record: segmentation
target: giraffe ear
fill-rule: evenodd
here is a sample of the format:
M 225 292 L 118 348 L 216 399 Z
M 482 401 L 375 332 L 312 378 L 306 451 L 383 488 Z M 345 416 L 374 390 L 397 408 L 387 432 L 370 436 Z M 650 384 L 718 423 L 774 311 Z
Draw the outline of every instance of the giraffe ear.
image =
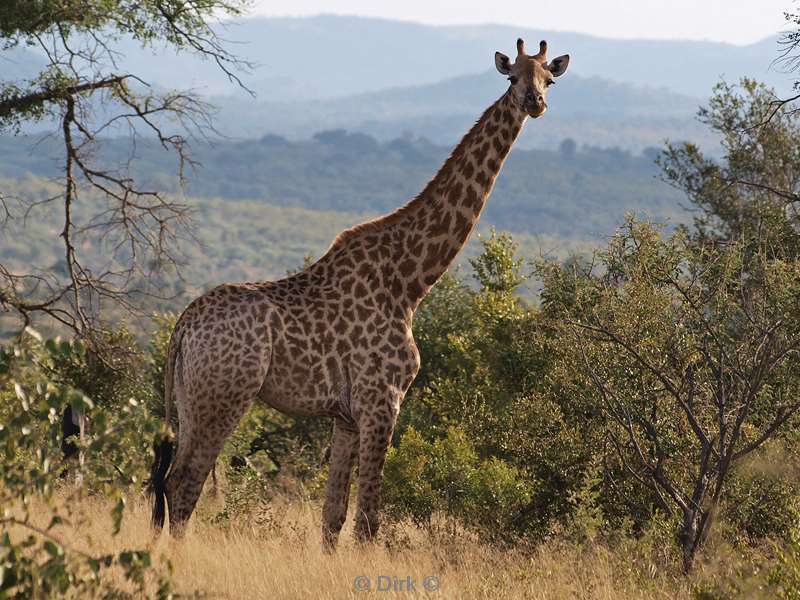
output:
M 565 73 L 569 64 L 570 59 L 569 55 L 562 55 L 552 60 L 547 66 L 547 68 L 551 73 L 555 77 L 559 77 Z
M 501 74 L 506 75 L 510 74 L 511 68 L 511 64 L 508 56 L 499 52 L 495 52 L 495 64 L 497 69 Z

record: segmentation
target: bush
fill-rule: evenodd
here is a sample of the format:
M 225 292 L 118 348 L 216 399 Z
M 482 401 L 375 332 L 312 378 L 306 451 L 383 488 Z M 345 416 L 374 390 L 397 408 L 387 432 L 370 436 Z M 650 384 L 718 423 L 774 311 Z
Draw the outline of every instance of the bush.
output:
M 384 479 L 384 502 L 394 519 L 410 518 L 417 524 L 431 526 L 434 515 L 444 515 L 489 538 L 497 538 L 506 533 L 513 519 L 528 501 L 530 484 L 518 470 L 498 458 L 480 459 L 463 431 L 453 428 L 448 430 L 446 437 L 432 442 L 425 441 L 414 428 L 409 428 L 403 436 L 398 447 L 391 449 L 387 457 Z
M 796 442 L 781 439 L 770 444 L 734 473 L 728 491 L 728 500 L 720 513 L 729 529 L 731 538 L 754 546 L 767 539 L 789 542 L 800 519 L 800 486 Z
M 776 548 L 776 560 L 767 573 L 766 579 L 773 597 L 783 600 L 800 600 L 800 542 L 796 531 L 791 542 Z
M 124 404 L 105 407 L 95 402 L 81 389 L 67 383 L 64 373 L 75 373 L 92 362 L 91 356 L 79 341 L 42 340 L 38 333 L 29 329 L 24 343 L 0 350 L 0 452 L 3 456 L 0 472 L 0 504 L 6 509 L 0 519 L 5 533 L 0 541 L 0 598 L 60 597 L 68 593 L 77 597 L 128 597 L 104 576 L 113 567 L 122 571 L 127 582 L 141 596 L 169 597 L 167 570 L 154 567 L 146 550 L 129 550 L 115 554 L 92 556 L 63 543 L 58 536 L 59 526 L 76 518 L 80 499 L 89 493 L 102 494 L 112 502 L 113 535 L 119 533 L 126 503 L 126 493 L 136 493 L 150 456 L 149 445 L 159 427 L 138 400 L 131 398 Z M 78 440 L 79 458 L 64 459 L 61 447 L 62 440 L 61 416 L 68 405 L 75 415 L 85 415 L 89 425 Z M 33 503 L 46 505 L 47 523 L 32 522 Z M 64 483 L 60 477 L 69 469 L 83 485 L 73 486 Z M 151 573 L 159 582 L 156 591 L 149 588 L 145 576 Z

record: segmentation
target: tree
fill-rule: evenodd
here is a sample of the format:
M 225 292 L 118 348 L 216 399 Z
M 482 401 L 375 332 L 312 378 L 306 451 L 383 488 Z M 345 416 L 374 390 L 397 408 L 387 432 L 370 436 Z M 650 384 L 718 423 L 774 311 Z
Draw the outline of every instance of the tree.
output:
M 800 118 L 796 112 L 782 109 L 773 114 L 774 92 L 750 79 L 744 79 L 737 85 L 722 83 L 717 85 L 707 107 L 701 108 L 698 117 L 720 138 L 723 151 L 722 161 L 707 157 L 695 144 L 668 145 L 659 161 L 664 179 L 684 193 L 695 209 L 694 234 L 698 239 L 738 239 L 742 237 L 752 240 L 772 238 L 775 248 L 793 255 L 798 251 L 795 228 L 799 222 L 796 211 L 800 201 L 797 191 L 800 184 L 800 146 L 796 143 L 800 132 Z
M 43 316 L 93 342 L 104 307 L 112 304 L 134 309 L 134 294 L 147 291 L 147 278 L 176 261 L 176 243 L 189 209 L 156 190 L 138 186 L 130 172 L 137 138 L 150 135 L 176 156 L 179 177 L 190 160 L 188 140 L 210 126 L 208 106 L 190 92 L 153 90 L 146 82 L 146 75 L 120 71 L 115 46 L 125 36 L 147 46 L 165 45 L 179 52 L 189 52 L 214 61 L 235 83 L 241 84 L 237 72 L 248 64 L 229 53 L 209 22 L 221 15 L 240 15 L 248 0 L 84 0 L 65 2 L 61 0 L 8 0 L 0 5 L 0 47 L 4 52 L 19 47 L 32 49 L 45 58 L 45 68 L 32 79 L 0 82 L 0 131 L 20 132 L 30 122 L 54 124 L 63 147 L 63 172 L 57 192 L 29 203 L 0 190 L 0 205 L 6 226 L 16 218 L 22 221 L 40 207 L 57 207 L 61 214 L 60 237 L 63 242 L 63 260 L 56 265 L 31 265 L 21 268 L 0 264 L 0 305 L 15 312 L 23 327 Z M 99 158 L 105 139 L 126 134 L 130 142 L 128 160 L 115 165 Z M 107 260 L 93 263 L 84 259 L 83 248 L 87 246 L 101 247 Z
M 657 227 L 629 220 L 600 257 L 600 274 L 585 273 L 581 278 L 565 278 L 557 265 L 547 274 L 545 298 L 549 311 L 561 310 L 565 323 L 564 336 L 569 334 L 607 420 L 608 462 L 649 491 L 656 508 L 679 519 L 677 538 L 682 550 L 684 570 L 688 572 L 711 527 L 737 463 L 776 436 L 800 411 L 798 365 L 800 354 L 800 320 L 796 308 L 800 300 L 800 259 L 773 259 L 770 239 L 698 242 L 680 231 L 664 239 Z M 574 286 L 572 290 L 559 289 L 565 284 Z
M 442 440 L 464 434 L 480 463 L 498 468 L 494 475 L 512 468 L 514 486 L 521 486 L 525 496 L 512 503 L 494 505 L 493 523 L 503 522 L 502 533 L 509 540 L 517 535 L 542 536 L 573 509 L 569 496 L 585 479 L 583 471 L 596 446 L 592 429 L 595 424 L 570 392 L 575 368 L 555 369 L 554 336 L 562 335 L 539 310 L 527 305 L 517 293 L 527 276 L 525 262 L 517 256 L 517 245 L 509 235 L 493 232 L 482 240 L 482 253 L 470 261 L 477 290 L 450 274 L 437 284 L 414 317 L 414 337 L 424 361 L 405 403 L 394 435 L 398 449 L 387 469 L 387 486 L 395 486 L 390 502 L 419 516 L 415 511 L 448 510 L 437 499 L 457 491 L 446 489 L 442 478 L 427 482 L 425 472 L 438 462 L 430 455 Z M 464 474 L 474 467 L 458 460 L 449 467 Z
M 575 141 L 571 138 L 566 138 L 559 144 L 559 152 L 564 158 L 571 159 L 575 156 L 577 149 L 577 145 Z

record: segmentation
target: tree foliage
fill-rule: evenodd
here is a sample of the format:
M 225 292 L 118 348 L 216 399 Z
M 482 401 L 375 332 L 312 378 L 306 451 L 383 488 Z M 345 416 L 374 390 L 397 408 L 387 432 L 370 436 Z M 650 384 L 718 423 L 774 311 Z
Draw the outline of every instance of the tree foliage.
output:
M 118 304 L 134 309 L 130 296 L 150 274 L 175 261 L 178 232 L 187 215 L 187 207 L 164 196 L 159 189 L 140 186 L 131 175 L 130 164 L 138 136 L 153 136 L 163 148 L 177 153 L 180 174 L 191 159 L 187 151 L 188 135 L 208 127 L 208 107 L 193 94 L 179 91 L 155 91 L 146 83 L 146 74 L 121 71 L 115 45 L 125 36 L 143 45 L 192 52 L 215 62 L 237 83 L 236 69 L 243 63 L 226 51 L 209 21 L 222 15 L 238 15 L 246 4 L 239 0 L 149 0 L 141 3 L 124 0 L 39 0 L 32 2 L 14 0 L 0 6 L 0 46 L 4 52 L 19 46 L 31 49 L 44 60 L 44 69 L 32 80 L 0 82 L 0 130 L 19 132 L 27 122 L 45 120 L 54 125 L 62 147 L 62 169 L 59 190 L 50 197 L 38 199 L 33 204 L 58 204 L 61 213 L 60 236 L 63 246 L 63 269 L 51 270 L 31 267 L 20 271 L 0 263 L 0 304 L 17 312 L 23 327 L 40 315 L 56 321 L 91 341 L 105 305 Z M 128 135 L 130 156 L 114 165 L 99 163 L 95 155 L 108 137 Z M 0 203 L 6 219 L 24 219 L 31 204 L 0 189 Z M 108 260 L 99 265 L 91 264 L 83 257 L 82 248 L 88 243 L 102 243 Z
M 1 349 L 0 360 L 0 451 L 4 457 L 0 469 L 0 495 L 2 534 L 0 541 L 0 598 L 127 597 L 132 589 L 142 596 L 166 598 L 170 595 L 169 566 L 155 564 L 148 549 L 130 549 L 115 554 L 97 555 L 81 550 L 77 541 L 63 538 L 64 527 L 79 527 L 81 520 L 97 516 L 81 513 L 81 501 L 91 494 L 104 497 L 111 507 L 112 536 L 120 531 L 127 497 L 137 491 L 150 458 L 149 442 L 161 425 L 148 411 L 143 397 L 148 389 L 135 389 L 127 383 L 112 384 L 102 366 L 87 363 L 86 349 L 82 342 L 43 338 L 30 328 L 18 345 Z M 78 457 L 62 454 L 63 431 L 60 416 L 68 405 L 73 414 L 85 415 L 89 425 L 74 442 L 81 448 Z M 110 572 L 117 570 L 131 587 L 120 587 Z M 130 364 L 126 373 L 114 373 L 118 382 L 120 375 L 135 378 L 136 364 Z M 93 398 L 86 394 L 90 382 L 97 384 Z
M 607 421 L 608 461 L 617 465 L 623 477 L 630 477 L 653 493 L 649 501 L 668 515 L 678 513 L 682 522 L 678 536 L 684 551 L 684 566 L 689 571 L 695 553 L 706 537 L 738 462 L 760 448 L 794 418 L 800 408 L 797 372 L 800 326 L 796 313 L 800 290 L 800 261 L 773 260 L 764 247 L 744 270 L 748 247 L 733 240 L 724 246 L 698 245 L 679 232 L 664 240 L 652 226 L 629 222 L 601 256 L 602 275 L 583 279 L 578 302 L 563 313 L 566 329 L 583 360 L 582 369 L 590 378 Z
M 800 121 L 796 113 L 782 110 L 768 120 L 773 110 L 773 91 L 747 78 L 737 85 L 721 83 L 716 86 L 708 105 L 700 110 L 698 117 L 720 137 L 723 154 L 722 161 L 706 156 L 693 144 L 668 145 L 664 154 L 659 158 L 664 179 L 684 193 L 695 210 L 694 232 L 699 238 L 738 239 L 768 239 L 774 248 L 796 253 L 797 204 L 800 199 L 796 192 L 800 183 L 800 148 L 797 143 Z

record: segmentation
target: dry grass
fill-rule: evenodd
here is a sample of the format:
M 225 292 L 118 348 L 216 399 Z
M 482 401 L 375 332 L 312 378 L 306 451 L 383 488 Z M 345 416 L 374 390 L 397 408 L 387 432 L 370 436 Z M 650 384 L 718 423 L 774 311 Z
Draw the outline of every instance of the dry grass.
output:
M 331 557 L 322 552 L 319 541 L 319 508 L 308 502 L 278 499 L 247 525 L 222 527 L 207 518 L 216 512 L 215 500 L 207 498 L 184 539 L 176 542 L 165 534 L 154 542 L 149 527 L 149 507 L 142 501 L 129 506 L 120 534 L 111 538 L 109 507 L 98 500 L 85 500 L 80 512 L 85 516 L 75 528 L 59 527 L 61 539 L 95 554 L 150 547 L 156 558 L 167 557 L 173 566 L 175 591 L 189 596 L 196 592 L 212 598 L 406 598 L 410 597 L 457 598 L 606 599 L 610 600 L 686 598 L 689 594 L 688 583 L 679 578 L 669 579 L 631 566 L 634 561 L 599 546 L 581 550 L 570 544 L 547 543 L 532 553 L 505 551 L 479 543 L 465 534 L 430 535 L 410 525 L 388 527 L 380 544 L 360 549 L 351 541 L 351 523 L 345 528 L 338 552 Z M 410 576 L 418 592 L 374 590 L 379 575 L 404 581 Z M 371 578 L 372 592 L 356 592 L 353 582 L 362 575 Z M 422 581 L 431 576 L 438 578 L 439 591 L 426 592 Z

